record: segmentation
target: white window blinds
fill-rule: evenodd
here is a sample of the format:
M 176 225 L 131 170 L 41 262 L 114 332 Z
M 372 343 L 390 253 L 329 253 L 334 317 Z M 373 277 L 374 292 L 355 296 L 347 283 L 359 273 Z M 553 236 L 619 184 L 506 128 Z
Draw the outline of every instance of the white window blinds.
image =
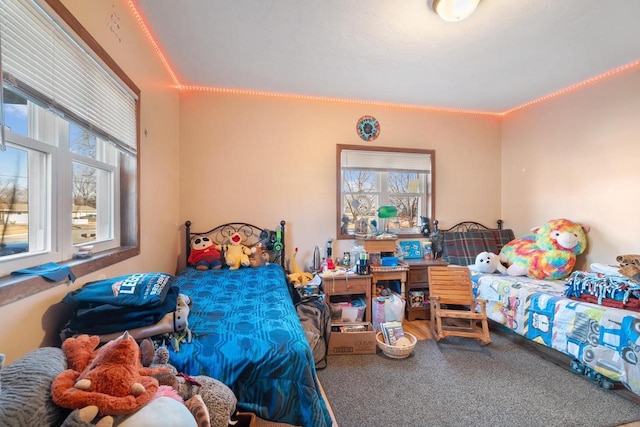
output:
M 2 58 L 3 83 L 11 85 L 29 99 L 74 121 L 127 152 L 136 154 L 136 96 L 114 75 L 94 57 L 80 40 L 72 37 L 71 33 L 49 16 L 45 9 L 32 0 L 0 0 L 0 46 Z
M 430 172 L 431 159 L 429 154 L 424 154 L 404 152 L 386 152 L 382 151 L 350 150 L 344 149 L 341 153 L 341 163 L 342 169 L 358 169 L 381 170 L 390 170 Z

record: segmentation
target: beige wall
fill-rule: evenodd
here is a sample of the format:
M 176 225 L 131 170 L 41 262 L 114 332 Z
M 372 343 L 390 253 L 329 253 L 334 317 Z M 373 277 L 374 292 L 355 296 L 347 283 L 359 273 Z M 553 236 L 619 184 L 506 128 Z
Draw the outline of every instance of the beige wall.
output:
M 177 257 L 179 212 L 178 201 L 179 185 L 178 162 L 178 150 L 179 100 L 175 89 L 169 87 L 170 80 L 129 12 L 126 1 L 102 1 L 66 0 L 64 4 L 131 78 L 141 90 L 141 160 L 140 165 L 141 255 L 79 279 L 71 286 L 57 285 L 49 290 L 11 304 L 0 307 L 0 321 L 12 327 L 0 328 L 0 352 L 6 353 L 9 362 L 30 350 L 39 346 L 45 335 L 45 323 L 49 321 L 48 317 L 42 318 L 48 307 L 60 301 L 68 292 L 102 276 L 110 277 L 133 272 L 158 271 L 174 272 Z M 120 31 L 114 34 L 109 28 L 112 12 L 119 17 Z
M 502 215 L 506 225 L 515 229 L 517 236 L 550 219 L 562 217 L 591 226 L 587 252 L 579 258 L 577 268 L 586 268 L 594 262 L 615 264 L 616 255 L 640 252 L 640 224 L 636 210 L 640 205 L 640 101 L 640 73 L 635 69 L 613 76 L 565 95 L 540 103 L 506 117 L 502 129 Z
M 192 220 L 194 229 L 201 230 L 230 221 L 244 221 L 267 227 L 274 226 L 282 219 L 287 220 L 287 256 L 297 246 L 300 251 L 298 258 L 299 264 L 310 263 L 314 245 L 322 247 L 328 238 L 336 236 L 336 144 L 436 149 L 436 214 L 444 227 L 471 217 L 492 224 L 499 217 L 500 195 L 500 121 L 494 117 L 439 113 L 349 104 L 260 97 L 255 96 L 194 92 L 181 94 L 180 117 L 180 188 L 181 218 Z M 380 136 L 372 142 L 362 142 L 356 133 L 356 122 L 362 115 L 374 115 L 381 124 Z M 351 240 L 334 244 L 334 254 L 351 249 Z

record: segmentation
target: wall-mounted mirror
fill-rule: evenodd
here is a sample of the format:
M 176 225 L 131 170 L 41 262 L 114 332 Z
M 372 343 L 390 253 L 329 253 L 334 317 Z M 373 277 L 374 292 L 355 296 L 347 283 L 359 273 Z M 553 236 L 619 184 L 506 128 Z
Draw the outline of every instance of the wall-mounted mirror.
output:
M 338 144 L 337 149 L 337 239 L 352 239 L 357 236 L 364 236 L 368 237 L 385 232 L 397 235 L 400 238 L 422 236 L 425 229 L 425 221 L 428 227 L 435 214 L 435 150 L 428 150 L 379 147 L 367 147 Z M 396 216 L 384 218 L 384 214 L 380 218 L 380 212 L 397 212 Z

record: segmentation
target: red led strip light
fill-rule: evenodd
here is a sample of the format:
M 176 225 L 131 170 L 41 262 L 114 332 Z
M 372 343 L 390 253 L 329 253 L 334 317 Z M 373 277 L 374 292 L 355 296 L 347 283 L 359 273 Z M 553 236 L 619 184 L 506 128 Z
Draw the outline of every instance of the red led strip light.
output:
M 144 20 L 138 10 L 134 4 L 133 0 L 129 0 L 129 6 L 132 12 L 140 27 L 144 33 L 151 44 L 157 55 L 169 74 L 171 78 L 177 87 L 180 87 L 180 83 L 171 66 L 160 48 L 156 42 L 154 38 Z
M 351 104 L 368 105 L 413 110 L 478 115 L 483 115 L 503 117 L 511 113 L 558 96 L 562 95 L 626 70 L 640 66 L 640 60 L 621 66 L 563 89 L 502 112 L 492 112 L 441 107 L 436 107 L 374 101 L 359 100 L 284 93 L 241 89 L 225 88 L 206 86 L 182 85 L 179 81 L 171 66 L 156 41 L 134 3 L 134 0 L 129 0 L 129 6 L 134 16 L 174 83 L 178 90 L 211 92 L 281 98 Z
M 521 105 L 505 111 L 500 115 L 505 116 L 513 112 L 530 106 L 537 103 L 559 96 L 583 87 L 589 85 L 618 73 L 640 66 L 640 60 L 638 60 L 633 62 L 616 68 L 568 87 L 544 96 Z

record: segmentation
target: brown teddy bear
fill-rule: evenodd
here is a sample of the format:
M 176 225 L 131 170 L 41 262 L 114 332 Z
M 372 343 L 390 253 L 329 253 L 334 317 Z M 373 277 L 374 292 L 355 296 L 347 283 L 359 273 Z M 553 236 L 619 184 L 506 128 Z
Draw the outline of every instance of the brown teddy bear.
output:
M 251 255 L 249 255 L 249 262 L 251 267 L 259 267 L 266 264 L 269 264 L 270 255 L 265 247 L 262 243 L 259 243 L 251 248 Z

